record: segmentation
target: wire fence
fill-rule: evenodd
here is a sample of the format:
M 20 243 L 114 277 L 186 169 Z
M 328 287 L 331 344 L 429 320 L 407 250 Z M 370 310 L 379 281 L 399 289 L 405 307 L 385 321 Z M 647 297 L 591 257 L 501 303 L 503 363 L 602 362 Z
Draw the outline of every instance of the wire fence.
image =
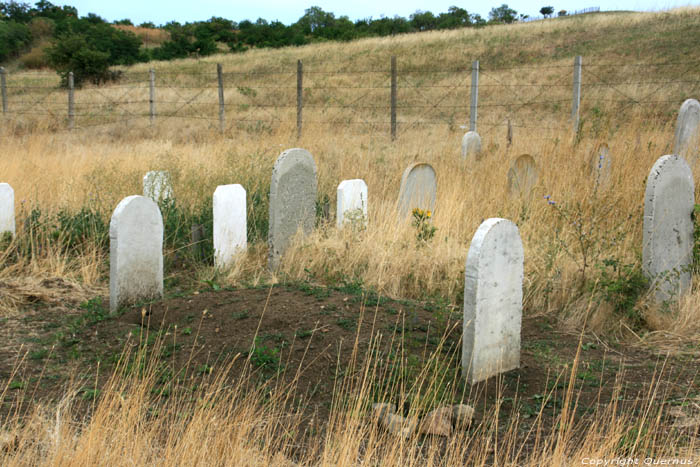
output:
M 88 85 L 81 88 L 62 87 L 58 75 L 47 72 L 8 74 L 1 70 L 2 106 L 5 126 L 14 123 L 33 128 L 45 128 L 49 131 L 76 130 L 108 125 L 130 124 L 137 121 L 159 126 L 175 119 L 195 122 L 226 134 L 271 132 L 281 130 L 295 131 L 300 135 L 312 128 L 381 133 L 397 138 L 417 128 L 446 127 L 454 131 L 473 129 L 484 135 L 502 128 L 532 130 L 530 136 L 546 138 L 619 116 L 623 112 L 637 112 L 649 118 L 667 118 L 675 113 L 683 101 L 698 94 L 700 71 L 696 62 L 658 63 L 583 63 L 579 69 L 581 79 L 576 83 L 576 65 L 531 65 L 500 67 L 480 63 L 451 68 L 402 68 L 399 60 L 392 66 L 363 69 L 329 68 L 318 64 L 240 71 L 225 70 L 220 65 L 210 71 L 123 71 L 118 81 L 100 86 Z

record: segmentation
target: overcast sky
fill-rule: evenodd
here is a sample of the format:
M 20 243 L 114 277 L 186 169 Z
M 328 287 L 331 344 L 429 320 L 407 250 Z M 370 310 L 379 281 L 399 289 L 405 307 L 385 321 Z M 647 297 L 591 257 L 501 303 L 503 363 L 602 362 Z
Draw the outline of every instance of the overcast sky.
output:
M 310 0 L 306 1 L 262 0 L 253 1 L 213 0 L 182 1 L 178 0 L 87 0 L 55 1 L 51 2 L 58 5 L 68 4 L 77 8 L 80 16 L 95 13 L 110 21 L 127 18 L 136 24 L 149 21 L 158 25 L 173 20 L 181 22 L 204 20 L 217 16 L 237 21 L 245 19 L 255 20 L 260 17 L 269 20 L 278 20 L 286 24 L 295 23 L 309 6 L 320 6 L 324 11 L 332 12 L 337 16 L 346 15 L 352 20 L 363 18 L 400 15 L 406 17 L 418 10 L 428 10 L 434 13 L 446 12 L 450 5 L 456 5 L 472 13 L 477 13 L 487 19 L 490 9 L 501 5 L 504 0 L 496 0 L 492 3 L 428 0 Z M 553 6 L 555 11 L 564 10 L 573 11 L 591 7 L 599 7 L 605 11 L 614 10 L 658 11 L 680 6 L 700 4 L 700 0 L 609 0 L 605 2 L 596 2 L 596 0 L 514 0 L 505 2 L 519 13 L 536 16 L 542 6 Z M 34 0 L 24 0 L 33 4 Z

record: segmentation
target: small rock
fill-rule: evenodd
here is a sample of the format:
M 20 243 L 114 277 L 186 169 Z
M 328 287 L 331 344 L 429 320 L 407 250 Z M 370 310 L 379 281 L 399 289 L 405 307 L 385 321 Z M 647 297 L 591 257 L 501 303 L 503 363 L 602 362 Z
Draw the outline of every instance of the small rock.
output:
M 450 436 L 452 433 L 452 422 L 453 411 L 452 407 L 441 407 L 432 411 L 425 416 L 422 421 L 419 430 L 419 434 L 442 436 Z
M 379 424 L 390 433 L 396 436 L 406 439 L 410 437 L 414 432 L 418 423 L 415 418 L 410 419 L 394 414 L 389 414 L 379 419 Z
M 372 410 L 373 414 L 376 419 L 380 419 L 395 413 L 396 408 L 393 404 L 387 403 L 376 403 L 372 405 Z
M 456 428 L 466 428 L 470 426 L 474 415 L 474 410 L 471 406 L 464 404 L 457 404 L 452 406 L 452 422 Z

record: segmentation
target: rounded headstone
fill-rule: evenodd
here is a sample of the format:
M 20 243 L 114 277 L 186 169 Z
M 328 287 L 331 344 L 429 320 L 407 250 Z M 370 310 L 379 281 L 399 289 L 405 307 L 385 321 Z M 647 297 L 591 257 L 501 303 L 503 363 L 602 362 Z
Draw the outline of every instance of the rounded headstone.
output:
M 345 180 L 340 183 L 337 189 L 337 208 L 336 213 L 337 227 L 342 228 L 345 223 L 360 223 L 362 227 L 367 225 L 367 201 L 368 191 L 366 183 L 361 179 L 353 179 L 351 180 Z
M 172 189 L 170 175 L 167 171 L 150 171 L 143 177 L 143 196 L 149 198 L 158 203 L 164 200 L 172 198 Z
M 538 170 L 537 165 L 533 157 L 527 154 L 523 154 L 516 159 L 513 163 L 507 174 L 508 180 L 508 189 L 509 193 L 519 196 L 528 196 L 532 190 L 536 186 L 538 179 Z
M 109 232 L 110 240 L 110 312 L 116 311 L 119 307 L 140 301 L 163 297 L 163 223 L 161 213 L 156 203 L 147 197 L 134 195 L 124 198 L 117 206 L 111 217 Z
M 13 237 L 15 234 L 15 213 L 14 190 L 8 183 L 0 183 L 0 238 L 4 232 L 10 232 Z
M 645 194 L 643 229 L 643 270 L 646 276 L 651 282 L 653 294 L 658 303 L 677 297 L 689 289 L 691 284 L 691 268 L 693 257 L 694 235 L 694 223 L 691 217 L 694 209 L 694 182 L 691 169 L 685 159 L 677 155 L 666 155 L 657 160 L 648 176 Z
M 684 157 L 690 164 L 694 164 L 700 151 L 700 103 L 694 99 L 687 99 L 682 105 L 679 111 L 676 126 L 674 142 L 674 154 Z
M 213 240 L 215 267 L 226 268 L 231 265 L 236 255 L 247 247 L 247 229 L 246 190 L 239 184 L 217 186 L 213 196 Z
M 317 188 L 317 169 L 312 155 L 304 149 L 294 148 L 283 152 L 276 161 L 273 169 L 270 188 L 269 227 L 269 265 L 270 269 L 276 269 L 292 238 L 301 229 L 305 235 L 312 233 L 315 223 Z
M 426 163 L 414 163 L 405 170 L 402 177 L 398 201 L 398 208 L 401 219 L 404 219 L 411 215 L 413 209 L 417 208 L 428 211 L 433 211 L 435 206 L 436 198 L 437 184 L 436 173 L 432 166 Z
M 509 220 L 498 218 L 491 218 L 482 223 L 473 237 L 468 253 L 465 269 L 462 363 L 463 373 L 469 383 L 473 384 L 503 372 L 518 368 L 520 363 L 520 343 L 521 339 L 523 266 L 524 258 L 523 247 L 517 226 Z
M 591 155 L 589 162 L 589 168 L 597 187 L 603 187 L 607 186 L 610 180 L 612 165 L 612 159 L 608 145 L 605 143 L 600 143 Z
M 481 156 L 481 139 L 478 133 L 474 131 L 469 131 L 463 136 L 461 145 L 462 151 L 462 159 L 468 159 L 471 155 L 475 160 L 479 160 Z

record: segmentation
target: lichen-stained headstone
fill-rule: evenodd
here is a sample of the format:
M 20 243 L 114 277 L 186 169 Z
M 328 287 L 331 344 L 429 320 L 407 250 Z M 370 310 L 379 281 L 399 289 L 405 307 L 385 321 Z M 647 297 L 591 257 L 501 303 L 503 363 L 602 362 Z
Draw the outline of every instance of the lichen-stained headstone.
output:
M 170 174 L 166 171 L 150 171 L 143 177 L 143 196 L 150 198 L 157 203 L 170 198 L 173 196 Z
M 277 268 L 283 255 L 287 249 L 292 238 L 300 229 L 307 235 L 312 232 L 315 222 L 317 187 L 317 169 L 312 155 L 304 149 L 294 148 L 283 152 L 276 161 L 273 169 L 270 188 L 269 227 L 269 267 L 273 270 Z
M 523 266 L 524 258 L 523 247 L 517 226 L 509 220 L 498 218 L 491 218 L 483 222 L 473 237 L 468 253 L 465 270 L 463 339 L 462 356 L 463 374 L 470 384 L 485 380 L 489 377 L 520 367 L 520 345 L 521 339 Z
M 247 248 L 247 227 L 246 190 L 239 184 L 217 186 L 213 196 L 213 240 L 215 267 L 224 268 L 230 267 L 237 254 Z
M 6 183 L 0 183 L 0 239 L 5 232 L 10 232 L 13 237 L 15 233 L 15 214 L 14 191 L 10 185 Z
M 603 188 L 607 187 L 610 181 L 612 166 L 612 157 L 608 145 L 605 143 L 600 143 L 592 154 L 589 163 L 589 167 L 594 179 L 595 186 L 599 188 Z
M 463 136 L 461 145 L 462 151 L 462 159 L 464 160 L 470 158 L 477 160 L 481 159 L 481 147 L 482 145 L 480 135 L 475 131 L 469 131 Z
M 367 215 L 368 189 L 366 183 L 361 179 L 343 180 L 338 186 L 337 191 L 337 206 L 336 213 L 337 227 L 342 228 L 344 224 L 348 223 L 354 226 L 361 227 L 365 227 L 367 222 Z
M 437 181 L 436 174 L 432 166 L 426 163 L 414 163 L 405 170 L 402 177 L 398 201 L 398 208 L 400 219 L 405 219 L 409 217 L 413 210 L 417 208 L 427 211 L 433 211 L 435 207 L 437 188 Z
M 676 126 L 674 142 L 674 154 L 682 156 L 688 161 L 690 165 L 694 165 L 700 152 L 700 103 L 694 99 L 686 99 L 683 103 L 679 111 Z
M 523 154 L 516 159 L 513 163 L 507 174 L 508 180 L 508 190 L 511 194 L 522 197 L 529 195 L 532 190 L 536 185 L 538 180 L 539 172 L 537 165 L 533 157 L 527 154 Z
M 110 239 L 110 311 L 115 312 L 119 307 L 140 301 L 163 297 L 163 223 L 161 213 L 156 203 L 147 197 L 134 195 L 124 198 L 117 206 L 111 217 L 109 233 Z
M 650 281 L 655 300 L 660 303 L 679 296 L 690 288 L 694 240 L 694 224 L 691 217 L 694 207 L 694 182 L 691 169 L 683 157 L 676 155 L 666 155 L 657 160 L 648 176 L 644 202 L 643 237 L 643 271 Z

